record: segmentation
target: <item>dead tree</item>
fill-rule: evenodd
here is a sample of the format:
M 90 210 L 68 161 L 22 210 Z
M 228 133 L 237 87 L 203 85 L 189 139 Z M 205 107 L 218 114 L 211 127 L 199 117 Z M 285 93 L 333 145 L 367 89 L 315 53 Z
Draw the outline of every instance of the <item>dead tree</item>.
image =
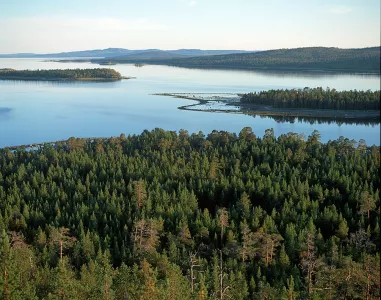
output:
M 227 274 L 223 272 L 223 267 L 222 252 L 223 251 L 219 250 L 220 254 L 220 258 L 219 273 L 219 299 L 222 300 L 226 298 L 226 297 L 231 298 L 227 293 L 230 287 L 229 285 L 225 286 L 224 283 L 224 279 L 227 275 Z
M 315 238 L 314 234 L 310 233 L 308 233 L 307 238 L 307 251 L 303 252 L 302 255 L 301 263 L 301 267 L 303 271 L 306 275 L 307 285 L 307 290 L 308 294 L 311 294 L 313 290 L 313 280 L 316 273 L 321 264 L 320 260 L 317 259 L 315 251 Z
M 189 255 L 190 272 L 191 288 L 192 295 L 194 292 L 194 287 L 195 283 L 194 282 L 196 278 L 195 274 L 194 273 L 195 270 L 194 269 L 195 267 L 199 267 L 197 256 L 196 257 L 197 253 L 190 252 Z

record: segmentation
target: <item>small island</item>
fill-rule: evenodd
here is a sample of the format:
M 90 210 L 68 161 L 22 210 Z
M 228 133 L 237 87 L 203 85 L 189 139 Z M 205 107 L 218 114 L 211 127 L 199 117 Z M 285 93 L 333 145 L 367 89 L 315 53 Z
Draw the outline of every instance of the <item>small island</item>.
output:
M 262 91 L 242 94 L 228 93 L 162 93 L 154 95 L 168 96 L 196 101 L 196 103 L 180 106 L 179 109 L 184 110 L 210 112 L 237 113 L 256 116 L 257 115 L 261 116 L 278 117 L 319 118 L 335 120 L 356 120 L 360 121 L 369 120 L 380 123 L 380 90 L 374 91 L 360 91 L 356 90 L 344 91 L 329 88 L 323 89 L 322 87 L 312 88 L 307 87 L 303 89 L 287 89 Z
M 118 72 L 113 69 L 105 68 L 96 68 L 94 69 L 64 69 L 42 70 L 26 70 L 4 69 L 0 69 L 0 80 L 23 80 L 46 81 L 108 81 L 118 81 L 122 79 L 129 79 L 133 77 L 124 77 Z

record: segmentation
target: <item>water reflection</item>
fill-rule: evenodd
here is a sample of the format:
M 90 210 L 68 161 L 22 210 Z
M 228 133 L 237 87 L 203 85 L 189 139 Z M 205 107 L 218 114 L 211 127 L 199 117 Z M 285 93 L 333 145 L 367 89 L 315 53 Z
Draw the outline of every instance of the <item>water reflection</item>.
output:
M 239 94 L 219 93 L 165 93 L 163 94 L 155 94 L 161 96 L 167 96 L 195 101 L 197 103 L 184 105 L 177 108 L 183 110 L 198 111 L 214 113 L 218 112 L 233 113 L 238 113 L 251 116 L 251 117 L 270 118 L 274 120 L 278 123 L 308 123 L 312 125 L 317 124 L 330 124 L 340 126 L 344 124 L 351 125 L 356 125 L 375 126 L 380 124 L 380 116 L 378 111 L 340 111 L 326 110 L 296 109 L 288 109 L 284 112 L 280 109 L 266 106 L 252 105 L 245 103 L 240 103 L 240 98 Z
M 4 114 L 9 113 L 12 109 L 13 108 L 5 107 L 0 107 L 0 114 Z
M 380 126 L 378 122 L 360 120 L 360 124 L 351 120 L 329 120 L 322 119 L 279 117 L 275 118 L 265 117 L 255 117 L 239 113 L 212 113 L 199 111 L 179 110 L 178 107 L 195 104 L 199 102 L 166 96 L 162 97 L 151 95 L 155 93 L 243 93 L 274 88 L 297 88 L 327 86 L 340 90 L 351 89 L 365 90 L 369 89 L 374 90 L 379 89 L 380 76 L 356 74 L 306 73 L 241 70 L 189 69 L 174 67 L 146 65 L 138 69 L 132 64 L 111 66 L 125 76 L 135 76 L 137 79 L 98 83 L 90 82 L 46 82 L 0 81 L 0 121 L 0 148 L 5 146 L 37 143 L 67 139 L 72 136 L 79 137 L 95 137 L 118 136 L 122 133 L 131 134 L 139 134 L 146 129 L 162 128 L 166 130 L 177 130 L 184 129 L 191 133 L 201 131 L 206 134 L 215 130 L 221 130 L 238 133 L 245 127 L 250 126 L 258 136 L 262 136 L 267 128 L 273 128 L 276 136 L 293 132 L 307 136 L 316 129 L 321 133 L 322 141 L 334 140 L 341 136 L 356 140 L 365 139 L 368 145 L 380 144 Z M 100 66 L 88 63 L 70 63 L 42 62 L 37 59 L 0 59 L 0 68 L 35 69 L 99 68 Z M 221 102 L 218 109 L 222 109 Z
M 263 119 L 269 118 L 274 120 L 278 123 L 292 123 L 290 124 L 299 123 L 308 123 L 312 125 L 317 124 L 329 124 L 336 125 L 340 126 L 344 124 L 347 125 L 356 125 L 369 126 L 373 127 L 375 126 L 379 126 L 380 122 L 380 117 L 374 119 L 364 118 L 363 119 L 359 118 L 355 119 L 335 118 L 313 117 L 304 117 L 282 116 L 265 116 L 249 114 L 253 117 L 259 117 Z
M 353 76 L 365 78 L 379 78 L 381 74 L 377 72 L 371 73 L 352 72 L 338 71 L 333 71 L 311 70 L 300 70 L 296 71 L 292 70 L 282 70 L 260 69 L 232 68 L 205 67 L 179 66 L 172 66 L 168 65 L 167 68 L 181 69 L 198 70 L 204 72 L 226 71 L 233 73 L 244 73 L 256 75 L 262 75 L 270 77 L 284 77 L 307 78 L 331 78 L 333 79 L 342 76 Z

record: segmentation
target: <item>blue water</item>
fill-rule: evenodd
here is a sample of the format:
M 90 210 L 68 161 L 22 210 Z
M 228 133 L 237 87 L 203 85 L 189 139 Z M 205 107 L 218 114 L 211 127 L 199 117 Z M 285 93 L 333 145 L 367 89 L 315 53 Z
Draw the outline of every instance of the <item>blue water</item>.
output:
M 154 93 L 237 93 L 279 88 L 330 87 L 339 90 L 356 89 L 360 90 L 379 89 L 380 77 L 376 75 L 309 73 L 276 73 L 234 70 L 211 70 L 191 69 L 163 66 L 150 66 L 136 67 L 132 65 L 116 65 L 111 67 L 119 71 L 124 76 L 134 76 L 138 78 L 116 82 L 95 83 L 79 82 L 70 83 L 13 81 L 0 81 L 0 147 L 60 140 L 72 137 L 95 137 L 118 136 L 122 133 L 129 134 L 138 134 L 147 129 L 161 128 L 169 130 L 187 129 L 190 133 L 202 131 L 206 134 L 214 130 L 224 130 L 238 133 L 243 127 L 250 126 L 258 136 L 263 136 L 266 129 L 273 128 L 276 135 L 292 132 L 302 133 L 307 137 L 315 129 L 320 132 L 322 141 L 334 140 L 341 136 L 356 140 L 365 139 L 368 145 L 380 145 L 380 124 L 374 126 L 346 124 L 339 125 L 335 123 L 311 124 L 307 122 L 279 123 L 270 118 L 255 117 L 237 114 L 201 112 L 178 110 L 177 107 L 193 102 L 188 100 L 152 95 Z M 96 68 L 101 66 L 88 63 L 67 63 L 45 62 L 40 59 L 0 59 L 0 68 L 28 69 L 85 68 Z

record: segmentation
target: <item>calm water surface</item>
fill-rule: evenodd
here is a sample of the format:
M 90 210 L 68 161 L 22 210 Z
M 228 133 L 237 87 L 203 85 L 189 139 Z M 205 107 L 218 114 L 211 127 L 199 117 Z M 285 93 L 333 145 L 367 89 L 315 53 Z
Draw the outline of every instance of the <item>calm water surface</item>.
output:
M 70 137 L 95 137 L 118 136 L 122 133 L 131 134 L 138 134 L 147 129 L 161 128 L 169 130 L 187 129 L 190 133 L 202 131 L 206 134 L 214 130 L 224 130 L 238 133 L 243 127 L 250 126 L 258 136 L 263 136 L 266 129 L 273 128 L 276 135 L 292 132 L 303 133 L 308 136 L 316 129 L 321 133 L 322 141 L 334 140 L 342 136 L 354 140 L 365 139 L 368 145 L 380 145 L 380 125 L 339 125 L 335 123 L 311 124 L 307 122 L 279 123 L 270 118 L 255 117 L 237 114 L 183 111 L 176 108 L 193 102 L 188 100 L 152 95 L 154 93 L 237 93 L 280 88 L 328 87 L 340 90 L 354 89 L 363 90 L 375 90 L 380 88 L 380 76 L 374 75 L 312 73 L 277 73 L 249 71 L 188 69 L 164 66 L 150 66 L 136 67 L 132 65 L 116 65 L 112 67 L 125 76 L 136 76 L 136 79 L 105 83 L 93 83 L 79 82 L 69 83 L 14 81 L 0 81 L 0 147 L 66 139 Z M 37 69 L 96 68 L 101 66 L 88 63 L 65 63 L 45 62 L 40 59 L 0 59 L 0 68 L 29 69 Z

